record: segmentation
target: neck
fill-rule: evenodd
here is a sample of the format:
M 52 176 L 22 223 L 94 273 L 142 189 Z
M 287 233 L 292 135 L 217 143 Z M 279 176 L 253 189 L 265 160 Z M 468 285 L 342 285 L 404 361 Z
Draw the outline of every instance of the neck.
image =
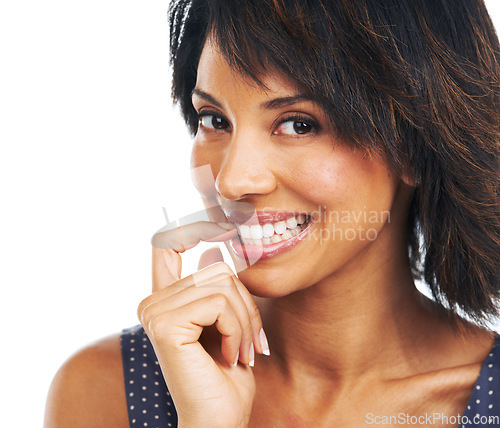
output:
M 416 344 L 423 343 L 437 318 L 441 316 L 430 302 L 415 289 L 406 251 L 385 253 L 391 256 L 384 258 L 375 246 L 363 255 L 364 261 L 356 260 L 333 275 L 308 288 L 280 298 L 269 299 L 263 313 L 264 327 L 268 336 L 274 361 L 283 375 L 293 383 L 307 373 L 309 378 L 328 379 L 344 382 L 355 381 L 361 373 L 383 376 L 388 374 L 383 372 L 389 369 L 393 375 L 397 366 L 402 373 L 411 365 L 412 353 L 407 349 L 414 349 Z

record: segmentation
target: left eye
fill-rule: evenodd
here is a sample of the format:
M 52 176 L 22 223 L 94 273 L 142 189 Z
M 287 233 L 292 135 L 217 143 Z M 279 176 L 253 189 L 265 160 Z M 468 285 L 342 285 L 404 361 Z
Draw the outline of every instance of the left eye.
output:
M 229 123 L 223 118 L 219 116 L 211 114 L 204 114 L 198 116 L 199 124 L 203 127 L 207 129 L 220 130 L 225 130 L 229 128 Z
M 315 126 L 311 123 L 307 121 L 299 119 L 288 119 L 280 124 L 277 128 L 274 134 L 287 135 L 302 135 L 310 133 L 315 130 Z

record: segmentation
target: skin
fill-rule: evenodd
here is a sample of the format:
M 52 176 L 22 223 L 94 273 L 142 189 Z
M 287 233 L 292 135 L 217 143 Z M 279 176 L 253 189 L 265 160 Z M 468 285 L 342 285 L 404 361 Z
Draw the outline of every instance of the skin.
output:
M 370 221 L 350 218 L 348 222 L 320 214 L 312 226 L 316 232 L 286 253 L 256 263 L 236 276 L 221 260 L 220 254 L 212 252 L 200 260 L 201 273 L 180 280 L 180 253 L 195 245 L 201 235 L 208 240 L 222 240 L 235 234 L 199 223 L 181 232 L 160 232 L 153 241 L 153 285 L 156 292 L 142 302 L 137 313 L 154 346 L 163 372 L 181 418 L 181 427 L 213 426 L 278 427 L 356 427 L 365 424 L 365 414 L 392 415 L 404 412 L 416 416 L 437 412 L 452 416 L 463 412 L 483 362 L 493 344 L 493 334 L 473 326 L 460 333 L 451 327 L 445 310 L 418 293 L 414 287 L 407 255 L 406 221 L 412 186 L 404 178 L 393 176 L 382 158 L 353 150 L 335 138 L 320 107 L 309 99 L 270 109 L 263 105 L 270 100 L 298 95 L 301 91 L 287 78 L 273 71 L 261 76 L 267 91 L 231 69 L 209 38 L 201 56 L 193 104 L 198 113 L 212 114 L 203 118 L 193 146 L 192 167 L 210 165 L 216 185 L 212 189 L 195 176 L 195 183 L 207 206 L 228 201 L 249 203 L 259 210 L 330 213 L 334 211 L 391 213 Z M 123 380 L 116 370 L 122 366 L 116 337 L 99 343 L 72 358 L 55 378 L 49 397 L 46 427 L 79 426 L 127 426 Z M 98 378 L 78 376 L 76 371 L 89 375 L 92 362 L 103 358 L 110 363 L 100 374 L 103 394 L 113 394 L 114 408 L 109 412 L 109 399 L 93 403 L 93 412 L 85 411 L 92 394 L 83 389 L 81 398 L 66 397 L 64 392 Z M 343 233 L 375 229 L 376 240 L 363 239 L 360 231 L 354 239 L 319 239 L 319 232 L 338 230 Z M 279 124 L 281 119 L 297 115 L 318 125 L 305 134 L 294 135 L 293 121 Z M 192 409 L 192 392 L 208 390 L 218 398 L 197 396 L 207 407 Z M 272 354 L 264 357 L 258 334 L 263 325 Z M 107 412 L 116 422 L 107 425 L 99 420 Z M 250 368 L 250 343 L 254 348 L 255 368 Z M 191 332 L 176 328 L 191 321 Z M 236 368 L 231 365 L 238 354 L 240 364 Z M 75 422 L 74 409 L 81 409 Z M 219 417 L 207 420 L 207 414 Z

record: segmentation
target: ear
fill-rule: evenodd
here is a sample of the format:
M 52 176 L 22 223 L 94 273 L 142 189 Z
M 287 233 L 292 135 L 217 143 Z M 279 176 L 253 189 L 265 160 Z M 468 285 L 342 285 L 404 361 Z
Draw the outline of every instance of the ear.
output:
M 409 171 L 402 174 L 401 178 L 402 182 L 409 186 L 414 188 L 419 187 L 420 183 L 420 179 L 412 172 L 414 171 Z

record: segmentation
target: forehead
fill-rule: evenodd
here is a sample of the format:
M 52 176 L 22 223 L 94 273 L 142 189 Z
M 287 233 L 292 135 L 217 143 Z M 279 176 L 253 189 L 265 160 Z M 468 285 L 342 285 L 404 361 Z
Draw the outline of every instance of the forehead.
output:
M 251 91 L 259 94 L 264 97 L 268 97 L 286 94 L 297 94 L 301 92 L 298 83 L 294 81 L 284 74 L 271 67 L 264 69 L 260 68 L 259 76 L 260 84 L 251 77 L 241 72 L 229 64 L 227 60 L 211 37 L 206 40 L 198 65 L 196 87 L 205 91 L 219 91 L 223 89 L 230 90 L 234 89 Z

